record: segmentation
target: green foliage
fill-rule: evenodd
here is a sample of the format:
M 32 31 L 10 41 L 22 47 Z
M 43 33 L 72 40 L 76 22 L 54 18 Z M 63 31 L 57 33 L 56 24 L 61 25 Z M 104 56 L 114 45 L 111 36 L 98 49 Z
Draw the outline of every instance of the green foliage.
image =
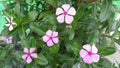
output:
M 1 44 L 1 40 L 0 43 L 0 68 L 75 68 L 79 67 L 84 68 L 116 68 L 115 65 L 114 65 L 104 58 L 104 56 L 110 55 L 116 52 L 115 46 L 115 42 L 116 43 L 120 44 L 120 39 L 116 39 L 120 37 L 120 31 L 119 33 L 118 29 L 120 26 L 120 22 L 119 20 L 115 20 L 116 16 L 115 14 L 119 12 L 119 7 L 116 6 L 116 2 L 112 0 L 8 0 L 10 1 L 4 0 L 0 0 L 0 36 L 4 36 L 8 37 L 13 36 L 13 43 L 11 44 L 6 44 L 6 43 L 5 39 Z M 66 23 L 61 24 L 57 22 L 57 17 L 55 14 L 56 8 L 61 7 L 61 5 L 66 3 L 66 4 L 69 4 L 75 8 L 77 12 L 75 14 L 73 23 L 69 25 L 65 24 Z M 96 63 L 90 64 L 85 64 L 79 54 L 79 52 L 84 44 L 92 44 L 94 43 L 96 45 L 99 51 L 98 53 L 101 57 L 101 59 Z M 51 47 L 49 47 L 43 42 L 42 38 L 47 30 L 51 30 L 59 32 L 58 33 L 59 43 Z M 35 54 L 36 52 L 38 54 L 38 58 L 34 59 L 31 60 L 33 61 L 29 64 L 25 64 L 27 63 L 22 59 L 23 51 L 25 47 L 29 48 L 34 47 L 36 48 Z M 14 21 L 17 25 L 18 26 L 13 26 L 15 30 L 9 31 L 8 32 L 8 27 L 4 26 L 7 21 L 4 17 L 5 16 L 9 17 L 7 18 L 13 17 L 13 23 Z M 114 31 L 113 35 L 110 35 L 110 31 Z M 65 28 L 68 26 L 73 26 L 70 28 Z

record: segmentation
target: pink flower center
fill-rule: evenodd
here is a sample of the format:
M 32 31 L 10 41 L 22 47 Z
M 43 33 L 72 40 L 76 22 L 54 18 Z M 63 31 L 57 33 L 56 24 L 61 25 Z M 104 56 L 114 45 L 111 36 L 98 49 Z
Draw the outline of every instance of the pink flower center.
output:
M 65 11 L 63 13 L 65 17 L 68 13 L 66 12 L 68 11 Z
M 31 54 L 32 53 L 27 53 L 27 56 L 30 56 Z
M 10 25 L 12 25 L 12 22 L 9 22 Z
M 54 38 L 51 36 L 48 38 L 51 40 Z
M 92 52 L 90 51 L 89 50 L 88 55 L 92 55 Z

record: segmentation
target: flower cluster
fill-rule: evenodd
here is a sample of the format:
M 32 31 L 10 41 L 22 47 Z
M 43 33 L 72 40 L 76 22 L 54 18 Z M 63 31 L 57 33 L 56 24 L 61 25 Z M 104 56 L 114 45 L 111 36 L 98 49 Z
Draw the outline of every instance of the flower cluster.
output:
M 74 17 L 72 17 L 76 15 L 76 11 L 74 7 L 72 7 L 68 4 L 63 4 L 61 8 L 60 7 L 56 9 L 57 20 L 59 23 L 63 23 L 66 22 L 64 23 L 70 24 L 74 21 Z M 81 49 L 79 53 L 80 53 L 80 55 L 85 63 L 90 64 L 94 62 L 98 62 L 100 58 L 101 57 L 97 54 L 98 50 L 95 45 L 92 45 L 92 46 L 88 44 L 84 45 L 83 44 L 83 49 Z M 42 37 L 43 41 L 48 45 L 46 46 L 54 46 L 52 45 L 57 44 L 59 43 L 58 32 L 52 31 L 53 30 L 48 30 L 44 36 Z M 31 63 L 32 62 L 32 58 L 38 58 L 38 57 L 37 53 L 33 53 L 35 50 L 35 48 L 30 48 L 30 50 L 27 50 L 29 49 L 25 47 L 23 51 L 25 53 L 22 57 L 22 59 L 26 61 L 27 63 Z M 9 27 L 9 31 L 12 31 L 13 29 L 13 25 L 15 25 L 17 24 L 13 22 L 13 18 L 12 17 L 10 21 L 9 18 L 5 16 L 5 17 L 8 21 L 8 24 L 4 24 Z M 11 36 L 12 37 L 8 37 L 6 41 L 9 45 L 10 43 L 11 45 L 13 37 Z

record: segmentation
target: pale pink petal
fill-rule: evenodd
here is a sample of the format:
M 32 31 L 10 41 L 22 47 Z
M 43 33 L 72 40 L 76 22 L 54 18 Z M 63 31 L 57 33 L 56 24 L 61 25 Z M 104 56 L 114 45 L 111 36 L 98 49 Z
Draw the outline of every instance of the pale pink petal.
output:
M 23 52 L 28 53 L 28 48 L 25 47 L 23 51 Z
M 11 21 L 13 21 L 13 17 L 11 17 Z
M 9 31 L 12 31 L 13 30 L 13 26 L 11 25 L 10 24 Z
M 88 51 L 91 51 L 91 46 L 88 44 L 86 44 L 82 47 Z
M 37 58 L 38 57 L 36 53 L 32 53 L 31 55 L 33 58 Z
M 72 7 L 68 10 L 68 14 L 73 15 L 77 14 L 76 13 L 76 11 L 74 7 Z
M 73 16 L 66 15 L 65 17 L 65 21 L 67 24 L 71 24 L 73 21 Z
M 63 13 L 63 9 L 61 8 L 57 8 L 56 11 L 56 15 L 59 15 Z
M 53 38 L 53 42 L 55 43 L 58 43 L 59 41 L 59 39 L 57 38 Z
M 83 61 L 88 64 L 91 64 L 93 61 L 92 57 L 88 55 L 85 57 L 84 57 Z
M 98 50 L 95 45 L 92 45 L 92 53 L 97 53 L 98 51 Z
M 57 37 L 58 36 L 58 32 L 55 32 L 54 30 L 52 37 Z
M 98 62 L 100 58 L 101 57 L 97 54 L 94 54 L 91 56 L 94 62 Z
M 70 7 L 70 5 L 68 4 L 63 4 L 62 7 L 66 12 Z
M 30 48 L 30 53 L 34 52 L 35 50 L 35 48 Z
M 13 25 L 18 25 L 14 22 L 12 22 Z
M 10 26 L 10 24 L 5 24 L 5 26 Z
M 31 56 L 30 58 L 29 56 L 26 60 L 27 64 L 28 63 L 32 62 Z
M 6 21 L 10 22 L 10 20 L 7 16 L 3 16 L 8 20 Z
M 43 41 L 46 42 L 49 40 L 49 37 L 45 35 L 44 37 L 43 35 Z
M 60 23 L 64 23 L 64 15 L 62 15 L 64 14 L 60 15 L 57 17 L 57 21 Z
M 22 57 L 22 59 L 26 60 L 27 56 L 25 53 Z
M 88 52 L 82 49 L 80 51 L 80 55 L 83 59 L 86 55 L 87 56 L 88 53 L 86 53 Z
M 52 31 L 50 30 L 49 29 L 46 33 L 46 35 L 51 36 L 52 36 Z
M 49 40 L 47 43 L 48 46 L 53 46 L 53 44 L 52 40 Z
M 12 42 L 12 37 L 8 37 L 10 38 L 6 38 L 8 39 L 6 40 L 8 44 L 11 44 Z

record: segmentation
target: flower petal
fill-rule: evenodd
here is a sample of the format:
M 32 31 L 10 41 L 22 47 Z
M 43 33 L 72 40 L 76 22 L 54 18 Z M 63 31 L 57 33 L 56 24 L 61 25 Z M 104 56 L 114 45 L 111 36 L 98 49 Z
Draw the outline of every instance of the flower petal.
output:
M 27 56 L 25 53 L 22 57 L 22 59 L 26 60 Z
M 73 16 L 66 15 L 65 17 L 65 21 L 67 24 L 71 24 L 73 21 Z
M 36 53 L 32 53 L 31 55 L 33 58 L 37 58 L 38 57 Z
M 88 52 L 87 54 L 87 51 L 86 51 L 82 49 L 81 48 L 80 52 L 79 52 L 81 57 L 84 58 L 86 55 L 87 57 Z
M 13 25 L 18 25 L 14 22 L 12 22 Z
M 98 51 L 98 50 L 95 45 L 92 45 L 92 53 L 97 53 Z
M 54 30 L 52 37 L 57 37 L 58 36 L 58 32 L 55 32 Z
M 13 26 L 11 25 L 10 24 L 9 31 L 12 31 L 13 30 Z
M 51 36 L 52 36 L 52 31 L 50 30 L 49 29 L 46 33 L 46 35 Z
M 43 35 L 43 41 L 46 42 L 49 40 L 49 37 L 45 35 L 44 37 Z
M 30 48 L 30 53 L 34 52 L 35 50 L 35 48 Z
M 91 56 L 87 55 L 88 56 L 84 57 L 83 61 L 88 64 L 91 64 L 93 62 L 93 58 L 92 60 Z
M 3 16 L 8 20 L 6 21 L 10 22 L 10 20 L 7 16 Z
M 10 26 L 10 24 L 5 24 L 5 26 Z
M 55 43 L 58 43 L 59 41 L 59 39 L 57 38 L 53 38 L 53 42 Z
M 28 53 L 28 48 L 25 47 L 23 51 L 23 52 Z
M 88 44 L 86 44 L 82 47 L 88 51 L 91 51 L 91 46 Z
M 9 44 L 13 43 L 12 42 L 12 37 L 10 37 L 6 39 L 6 42 Z
M 59 15 L 63 13 L 63 9 L 61 8 L 57 8 L 56 11 L 56 15 Z
M 66 12 L 70 7 L 70 5 L 68 4 L 63 4 L 62 7 Z
M 48 46 L 53 46 L 53 44 L 52 40 L 49 40 L 47 43 Z
M 62 15 L 64 14 L 60 15 L 57 17 L 57 21 L 60 23 L 64 23 L 64 15 Z
M 27 64 L 28 63 L 32 62 L 31 56 L 30 58 L 29 56 L 26 60 Z
M 94 54 L 91 56 L 94 62 L 98 62 L 100 58 L 101 57 L 97 54 Z
M 76 11 L 74 7 L 72 7 L 68 10 L 68 14 L 73 15 L 77 14 L 76 13 Z

